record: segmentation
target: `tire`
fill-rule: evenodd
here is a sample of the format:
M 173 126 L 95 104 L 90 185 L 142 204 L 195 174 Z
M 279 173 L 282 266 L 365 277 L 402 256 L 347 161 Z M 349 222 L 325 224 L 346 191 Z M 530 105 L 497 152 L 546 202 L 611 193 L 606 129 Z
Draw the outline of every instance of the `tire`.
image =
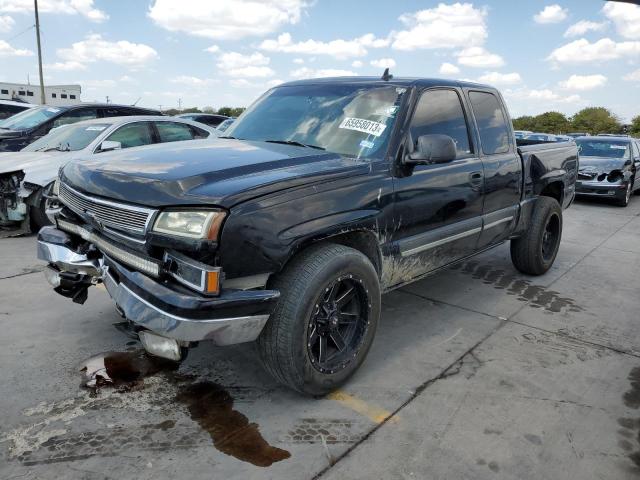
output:
M 511 240 L 510 247 L 512 263 L 520 272 L 530 275 L 541 275 L 549 270 L 556 258 L 562 234 L 562 210 L 558 202 L 553 197 L 538 197 L 531 217 L 529 226 L 521 237 Z
M 381 293 L 377 272 L 367 257 L 355 249 L 335 244 L 321 244 L 307 249 L 298 254 L 268 286 L 280 291 L 280 299 L 257 341 L 258 350 L 266 370 L 279 382 L 301 393 L 316 396 L 325 395 L 343 384 L 362 364 L 372 344 L 380 314 Z M 331 294 L 339 307 L 337 312 L 329 313 L 332 309 Z M 337 343 L 333 338 L 342 339 L 345 349 L 339 352 Z M 323 338 L 325 356 L 322 362 L 321 353 Z M 344 293 L 346 300 L 339 299 Z M 341 336 L 335 335 L 335 328 Z
M 52 224 L 46 214 L 47 199 L 44 195 L 44 191 L 49 187 L 48 186 L 39 189 L 34 195 L 34 199 L 29 213 L 30 217 L 31 228 L 33 232 L 38 232 L 42 227 L 52 225 Z
M 616 205 L 620 206 L 621 207 L 627 207 L 629 203 L 631 197 L 633 193 L 633 182 L 631 179 L 628 183 L 623 196 L 617 199 L 616 200 Z

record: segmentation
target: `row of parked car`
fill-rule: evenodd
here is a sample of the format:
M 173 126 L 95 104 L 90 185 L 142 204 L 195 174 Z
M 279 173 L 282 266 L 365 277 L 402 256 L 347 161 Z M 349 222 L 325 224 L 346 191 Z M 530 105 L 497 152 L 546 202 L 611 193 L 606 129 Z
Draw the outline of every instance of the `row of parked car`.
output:
M 219 136 L 234 119 L 222 115 L 206 114 L 185 114 L 174 117 L 163 115 L 158 111 L 131 106 L 107 104 L 82 104 L 65 107 L 36 106 L 14 102 L 23 107 L 21 112 L 11 116 L 0 122 L 0 227 L 19 227 L 23 230 L 39 228 L 50 223 L 46 215 L 49 191 L 61 166 L 76 158 L 86 158 L 109 151 L 177 141 L 198 140 Z

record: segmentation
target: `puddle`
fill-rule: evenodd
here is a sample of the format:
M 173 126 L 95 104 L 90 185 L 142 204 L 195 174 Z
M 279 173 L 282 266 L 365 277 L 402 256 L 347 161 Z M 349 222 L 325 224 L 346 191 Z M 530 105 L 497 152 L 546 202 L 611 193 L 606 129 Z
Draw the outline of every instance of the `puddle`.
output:
M 182 389 L 175 399 L 186 406 L 192 419 L 200 425 L 210 436 L 215 447 L 221 452 L 257 466 L 266 467 L 276 462 L 287 459 L 291 456 L 288 451 L 269 445 L 260 433 L 258 425 L 250 422 L 246 416 L 233 409 L 233 399 L 227 391 L 215 383 L 206 381 L 193 384 Z
M 498 290 L 505 290 L 507 294 L 517 297 L 519 301 L 529 302 L 532 307 L 537 308 L 541 308 L 553 312 L 560 312 L 564 311 L 577 312 L 583 311 L 583 308 L 576 304 L 573 299 L 561 296 L 559 292 L 551 290 L 539 285 L 534 285 L 528 280 L 518 276 L 517 274 L 487 265 L 483 265 L 473 261 L 469 261 L 449 267 L 452 270 L 456 270 L 462 273 L 471 275 L 472 278 L 480 280 Z
M 162 372 L 167 373 L 161 380 L 173 385 L 176 390 L 175 401 L 185 406 L 190 416 L 210 437 L 215 448 L 221 452 L 257 466 L 265 467 L 290 457 L 289 452 L 270 445 L 261 435 L 257 424 L 250 422 L 246 416 L 233 409 L 234 399 L 225 388 L 213 382 L 205 381 L 193 383 L 193 377 L 177 373 L 178 363 L 147 355 L 143 349 L 133 351 L 119 352 L 109 352 L 94 356 L 84 362 L 82 368 L 82 386 L 92 390 L 92 395 L 97 396 L 101 388 L 110 387 L 121 393 L 129 392 L 142 385 L 144 379 Z M 163 430 L 175 427 L 175 422 L 160 424 L 167 426 Z

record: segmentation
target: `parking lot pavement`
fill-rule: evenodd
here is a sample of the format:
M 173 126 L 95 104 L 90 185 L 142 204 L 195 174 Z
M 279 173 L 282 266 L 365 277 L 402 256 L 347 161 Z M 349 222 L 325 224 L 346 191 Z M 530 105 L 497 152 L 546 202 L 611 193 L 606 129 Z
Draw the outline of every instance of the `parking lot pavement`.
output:
M 38 271 L 34 238 L 0 239 L 0 328 L 0 410 L 4 416 L 0 429 L 0 478 L 231 478 L 326 479 L 379 478 L 498 478 L 547 479 L 634 478 L 640 473 L 640 340 L 638 308 L 640 259 L 640 197 L 625 209 L 594 202 L 578 203 L 566 212 L 564 238 L 555 267 L 544 277 L 525 277 L 512 269 L 507 245 L 383 297 L 383 317 L 368 360 L 343 390 L 323 399 L 302 398 L 271 381 L 256 362 L 251 344 L 217 349 L 203 344 L 193 351 L 177 372 L 138 355 L 140 345 L 111 326 L 120 320 L 103 288 L 93 288 L 86 306 L 80 307 L 52 292 Z M 144 379 L 132 388 L 102 388 L 95 394 L 79 386 L 86 360 L 106 352 L 124 352 L 107 358 L 126 367 L 133 362 Z

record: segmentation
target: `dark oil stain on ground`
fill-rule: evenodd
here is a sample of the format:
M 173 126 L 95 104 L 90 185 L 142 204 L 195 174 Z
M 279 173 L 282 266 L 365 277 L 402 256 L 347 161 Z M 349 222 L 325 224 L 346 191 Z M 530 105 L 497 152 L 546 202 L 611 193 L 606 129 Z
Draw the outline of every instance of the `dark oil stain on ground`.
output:
M 627 453 L 629 459 L 634 463 L 636 467 L 640 468 L 640 418 L 618 418 L 618 424 L 621 428 L 617 433 L 624 438 L 618 440 L 618 446 Z M 628 378 L 631 388 L 624 393 L 622 398 L 625 405 L 629 408 L 637 410 L 640 406 L 640 367 L 635 367 L 629 373 Z M 630 441 L 634 437 L 636 441 L 638 450 L 632 452 L 633 446 Z
M 222 386 L 212 382 L 187 383 L 192 377 L 176 373 L 178 363 L 147 355 L 143 349 L 133 351 L 121 352 L 109 352 L 92 357 L 82 364 L 83 386 L 92 390 L 92 394 L 96 395 L 100 388 L 112 387 L 123 393 L 133 390 L 137 386 L 147 377 L 163 372 L 167 374 L 166 380 L 178 385 L 179 390 L 176 401 L 186 406 L 191 418 L 207 432 L 213 441 L 214 447 L 223 453 L 264 468 L 291 456 L 289 452 L 269 445 L 260 433 L 258 425 L 250 422 L 245 415 L 233 409 L 234 399 Z M 174 427 L 175 421 L 169 420 L 160 424 L 161 430 L 166 430 Z
M 546 289 L 545 287 L 531 284 L 529 280 L 521 278 L 517 274 L 504 271 L 504 270 L 487 265 L 483 265 L 473 261 L 469 261 L 454 265 L 449 269 L 459 271 L 465 274 L 469 274 L 475 279 L 481 280 L 486 284 L 490 285 L 497 289 L 506 291 L 508 295 L 516 296 L 520 301 L 529 302 L 532 307 L 537 308 L 541 308 L 553 312 L 559 312 L 563 311 L 578 312 L 583 311 L 583 308 L 575 304 L 573 299 L 561 296 L 558 292 Z
M 83 363 L 81 370 L 83 374 L 83 386 L 91 389 L 95 392 L 100 388 L 106 386 L 112 386 L 120 390 L 128 390 L 135 386 L 146 377 L 165 371 L 168 372 L 177 370 L 178 364 L 171 361 L 147 355 L 143 350 L 139 349 L 134 351 L 120 352 L 108 352 L 92 357 Z
M 200 425 L 210 436 L 215 447 L 221 452 L 257 466 L 266 467 L 290 457 L 290 452 L 269 445 L 259 432 L 258 424 L 250 423 L 245 415 L 233 409 L 233 399 L 226 390 L 212 382 L 199 382 L 184 388 L 177 396 L 177 400 L 186 406 L 192 419 Z

